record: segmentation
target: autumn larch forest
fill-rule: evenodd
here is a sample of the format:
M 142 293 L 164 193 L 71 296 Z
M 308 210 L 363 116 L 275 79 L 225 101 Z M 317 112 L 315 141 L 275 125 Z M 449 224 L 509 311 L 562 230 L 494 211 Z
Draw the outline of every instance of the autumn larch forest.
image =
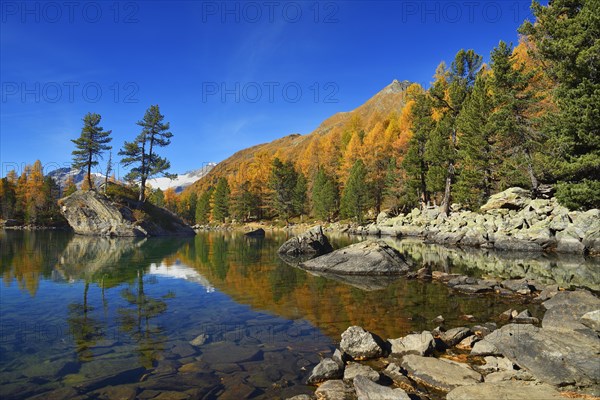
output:
M 140 202 L 149 201 L 174 211 L 191 224 L 200 224 L 275 219 L 287 223 L 306 217 L 324 221 L 351 219 L 359 222 L 373 218 L 383 209 L 401 211 L 424 205 L 439 205 L 448 213 L 453 202 L 475 211 L 492 194 L 512 186 L 524 187 L 539 195 L 553 193 L 562 204 L 572 210 L 600 208 L 600 3 L 596 1 L 572 0 L 554 0 L 547 6 L 533 3 L 534 23 L 525 21 L 519 29 L 520 39 L 516 44 L 500 42 L 491 52 L 486 64 L 483 56 L 469 49 L 459 50 L 454 59 L 443 62 L 432 72 L 433 80 L 427 88 L 415 83 L 395 81 L 357 109 L 332 116 L 309 135 L 292 135 L 238 152 L 218 165 L 206 176 L 180 194 L 149 187 L 145 181 L 152 175 L 168 175 L 169 161 L 157 155 L 156 148 L 169 145 L 172 135 L 157 106 L 151 106 L 140 123 L 141 133 L 118 152 L 122 164 L 133 168 L 121 184 L 130 187 Z M 60 188 L 51 178 L 43 177 L 41 163 L 37 161 L 19 176 L 12 170 L 0 182 L 0 211 L 2 219 L 15 219 L 27 224 L 50 225 L 62 222 L 55 200 L 76 190 L 72 182 Z M 91 113 L 85 116 L 81 136 L 74 140 L 74 167 L 89 168 L 84 190 L 96 184 L 89 177 L 89 169 L 101 161 L 106 164 L 106 176 L 110 175 L 112 159 L 109 131 L 99 127 L 100 115 Z

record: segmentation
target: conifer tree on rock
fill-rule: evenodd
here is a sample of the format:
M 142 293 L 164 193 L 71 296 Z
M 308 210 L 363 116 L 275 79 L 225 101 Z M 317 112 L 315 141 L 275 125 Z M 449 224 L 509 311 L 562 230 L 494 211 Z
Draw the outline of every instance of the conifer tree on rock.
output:
M 84 125 L 81 131 L 80 137 L 71 141 L 75 144 L 76 148 L 72 153 L 73 157 L 72 166 L 75 170 L 83 168 L 87 170 L 86 175 L 87 186 L 90 190 L 93 186 L 91 178 L 91 167 L 98 165 L 98 159 L 102 157 L 102 153 L 112 148 L 109 144 L 112 139 L 110 135 L 112 131 L 104 131 L 100 125 L 101 115 L 94 113 L 87 113 L 83 119 Z

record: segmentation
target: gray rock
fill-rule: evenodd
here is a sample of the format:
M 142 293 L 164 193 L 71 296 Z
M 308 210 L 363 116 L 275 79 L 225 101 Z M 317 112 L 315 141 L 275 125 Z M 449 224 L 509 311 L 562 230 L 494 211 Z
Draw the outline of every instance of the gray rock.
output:
M 314 384 L 333 379 L 337 379 L 341 378 L 344 370 L 340 365 L 330 358 L 325 358 L 318 364 L 314 368 L 312 372 L 307 381 L 310 384 Z
M 571 253 L 580 254 L 584 253 L 585 249 L 585 245 L 581 242 L 580 238 L 580 234 L 577 229 L 571 225 L 564 230 L 556 233 L 555 237 L 557 242 L 555 251 L 562 253 Z
M 182 236 L 195 236 L 195 231 L 174 214 L 162 208 L 155 206 L 148 202 L 144 203 L 142 207 L 145 214 L 148 218 L 137 220 L 135 215 L 129 207 L 136 204 L 126 205 L 114 203 L 104 195 L 93 190 L 88 191 L 78 191 L 60 200 L 59 204 L 61 213 L 65 218 L 75 233 L 84 235 L 132 237 L 159 236 L 177 235 Z
M 584 325 L 592 329 L 597 332 L 600 332 L 600 310 L 596 310 L 585 313 L 580 319 L 580 322 Z
M 359 400 L 410 400 L 408 394 L 400 388 L 394 389 L 377 384 L 363 376 L 356 376 L 353 381 L 354 386 L 358 399 Z
M 376 358 L 383 355 L 383 350 L 382 346 L 383 342 L 379 337 L 369 332 L 358 326 L 350 326 L 341 336 L 340 349 L 351 357 L 356 360 L 362 360 Z
M 392 362 L 381 372 L 385 375 L 394 381 L 395 384 L 400 385 L 404 385 L 410 387 L 412 387 L 410 380 L 403 374 L 401 369 L 397 364 Z
M 521 323 L 538 324 L 539 320 L 531 315 L 531 314 L 528 309 L 524 310 L 515 317 L 514 316 L 514 321 L 517 323 Z
M 347 358 L 345 354 L 339 349 L 336 349 L 333 354 L 332 357 L 332 359 L 342 367 L 345 365 L 346 359 Z
M 501 355 L 500 350 L 492 343 L 488 341 L 484 338 L 482 341 L 476 342 L 472 349 L 470 354 L 473 355 L 483 356 L 488 355 Z
M 493 372 L 501 370 L 513 370 L 514 368 L 513 363 L 509 359 L 502 357 L 489 356 L 485 356 L 484 359 L 486 363 L 478 368 L 489 372 Z
M 479 343 L 490 343 L 497 347 L 501 353 L 515 364 L 529 371 L 536 379 L 556 386 L 575 385 L 583 387 L 597 385 L 600 380 L 598 373 L 598 361 L 597 354 L 600 350 L 600 340 L 597 335 L 589 335 L 576 331 L 563 330 L 559 333 L 551 329 L 541 329 L 531 325 L 522 325 L 510 324 L 496 330 Z
M 427 331 L 424 331 L 420 334 L 410 334 L 404 337 L 396 339 L 389 339 L 388 341 L 391 345 L 391 354 L 393 355 L 400 356 L 408 354 L 412 354 L 421 355 L 421 356 L 430 354 L 434 349 L 434 339 L 431 333 Z
M 456 327 L 458 328 L 453 328 L 441 334 L 440 338 L 447 346 L 452 347 L 462 341 L 463 339 L 472 334 L 471 329 L 464 327 Z
M 305 269 L 335 274 L 348 275 L 394 275 L 405 274 L 409 269 L 408 265 L 401 254 L 382 240 L 366 240 L 301 263 L 300 266 Z
M 540 293 L 535 299 L 535 301 L 540 302 L 542 302 L 550 299 L 556 295 L 559 291 L 559 289 L 558 285 L 549 285 L 545 287 L 544 287 Z
M 485 383 L 477 385 L 458 387 L 447 394 L 447 400 L 466 400 L 481 399 L 510 400 L 520 399 L 537 400 L 565 400 L 552 386 L 545 384 L 538 384 L 530 382 L 514 381 L 509 382 Z
M 535 283 L 530 281 L 526 279 L 508 279 L 510 280 L 505 280 L 501 282 L 502 286 L 514 292 L 521 294 L 529 294 L 536 289 L 535 287 Z
M 563 291 L 558 293 L 551 299 L 543 303 L 547 310 L 542 321 L 543 328 L 559 330 L 584 330 L 589 328 L 581 323 L 580 318 L 586 313 L 600 309 L 600 299 L 589 292 L 585 290 L 578 290 L 574 291 Z
M 379 373 L 369 366 L 354 362 L 349 362 L 344 371 L 343 379 L 346 381 L 352 381 L 356 377 L 360 375 L 374 382 L 379 381 Z
M 352 400 L 356 399 L 356 395 L 353 386 L 350 385 L 341 380 L 329 380 L 320 385 L 315 392 L 316 398 L 319 400 Z
M 314 227 L 303 233 L 287 241 L 279 248 L 278 253 L 282 254 L 293 255 L 291 256 L 307 254 L 317 256 L 329 253 L 334 250 L 327 237 L 323 232 L 321 225 Z
M 531 241 L 520 239 L 515 238 L 510 236 L 506 236 L 496 235 L 494 243 L 494 248 L 505 251 L 517 251 L 534 252 L 538 252 L 543 251 L 543 247 L 537 243 Z
M 313 397 L 307 394 L 300 394 L 287 399 L 288 400 L 312 400 L 313 398 Z
M 513 380 L 531 381 L 533 378 L 529 372 L 522 370 L 517 370 L 511 369 L 509 370 L 501 370 L 497 372 L 493 372 L 487 375 L 486 375 L 484 379 L 486 383 L 494 383 Z
M 401 366 L 406 370 L 412 379 L 426 385 L 445 392 L 449 391 L 459 386 L 476 384 L 482 381 L 482 376 L 478 373 L 465 366 L 460 366 L 455 363 L 430 357 L 423 357 L 415 355 L 408 355 L 403 358 Z
M 481 207 L 481 211 L 485 212 L 491 210 L 500 209 L 502 208 L 515 210 L 524 208 L 531 200 L 531 193 L 524 189 L 517 187 L 512 187 L 502 192 L 492 195 L 489 199 L 486 204 Z

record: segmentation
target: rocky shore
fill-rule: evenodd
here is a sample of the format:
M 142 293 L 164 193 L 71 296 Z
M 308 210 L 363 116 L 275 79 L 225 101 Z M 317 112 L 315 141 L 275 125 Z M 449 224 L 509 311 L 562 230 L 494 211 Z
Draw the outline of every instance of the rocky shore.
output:
M 388 235 L 398 237 L 419 237 L 434 243 L 463 246 L 472 246 L 510 251 L 549 252 L 600 255 L 600 210 L 596 209 L 585 211 L 570 211 L 559 204 L 555 198 L 547 199 L 532 199 L 529 191 L 516 187 L 492 196 L 479 212 L 461 210 L 459 205 L 453 205 L 450 215 L 446 216 L 439 207 L 428 207 L 422 210 L 416 208 L 407 214 L 392 216 L 386 212 L 380 213 L 375 222 L 366 226 L 345 229 L 352 233 L 375 235 Z
M 441 325 L 432 331 L 417 332 L 398 338 L 383 339 L 357 326 L 350 327 L 342 334 L 338 349 L 329 357 L 322 359 L 307 378 L 308 383 L 318 386 L 314 394 L 299 395 L 291 398 L 295 400 L 318 399 L 390 399 L 448 399 L 452 400 L 481 399 L 538 399 L 591 398 L 600 394 L 600 299 L 586 290 L 564 291 L 545 289 L 539 292 L 525 282 L 507 282 L 505 286 L 513 286 L 516 294 L 526 296 L 536 292 L 547 310 L 541 322 L 526 311 L 508 310 L 489 323 L 445 329 L 442 315 L 435 319 Z

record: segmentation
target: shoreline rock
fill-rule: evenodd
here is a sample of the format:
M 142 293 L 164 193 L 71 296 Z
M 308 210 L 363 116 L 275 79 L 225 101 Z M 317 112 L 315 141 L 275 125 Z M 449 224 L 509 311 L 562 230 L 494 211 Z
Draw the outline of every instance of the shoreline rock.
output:
M 408 213 L 392 217 L 384 212 L 379 215 L 376 223 L 351 230 L 354 234 L 371 234 L 401 237 L 421 237 L 433 243 L 462 246 L 493 248 L 506 251 L 547 252 L 600 255 L 600 210 L 596 209 L 585 211 L 571 211 L 560 205 L 556 199 L 531 199 L 529 192 L 521 188 L 510 188 L 492 196 L 479 212 L 461 211 L 457 205 L 450 215 L 446 216 L 439 207 L 428 207 L 422 210 L 415 209 Z
M 336 372 L 334 380 L 326 380 L 315 392 L 317 398 L 362 399 L 397 399 L 420 398 L 462 400 L 481 398 L 496 398 L 560 399 L 563 391 L 594 396 L 600 395 L 600 377 L 597 370 L 600 351 L 600 332 L 594 329 L 600 309 L 600 299 L 588 291 L 563 291 L 544 304 L 548 310 L 544 318 L 553 321 L 551 310 L 561 309 L 560 315 L 570 316 L 570 322 L 564 326 L 552 323 L 541 328 L 528 324 L 509 324 L 485 334 L 479 326 L 454 328 L 444 332 L 437 330 L 408 335 L 399 339 L 389 339 L 382 344 L 376 335 L 357 326 L 350 327 L 342 335 L 340 350 L 335 350 L 334 359 L 325 359 Z M 415 352 L 393 351 L 400 339 L 417 348 Z M 477 336 L 471 351 L 461 347 L 461 342 Z M 344 381 L 338 377 L 345 368 Z M 321 368 L 319 364 L 313 371 L 313 375 Z M 351 360 L 345 354 L 358 356 Z M 516 289 L 520 282 L 511 282 Z M 582 319 L 593 327 L 581 324 Z

